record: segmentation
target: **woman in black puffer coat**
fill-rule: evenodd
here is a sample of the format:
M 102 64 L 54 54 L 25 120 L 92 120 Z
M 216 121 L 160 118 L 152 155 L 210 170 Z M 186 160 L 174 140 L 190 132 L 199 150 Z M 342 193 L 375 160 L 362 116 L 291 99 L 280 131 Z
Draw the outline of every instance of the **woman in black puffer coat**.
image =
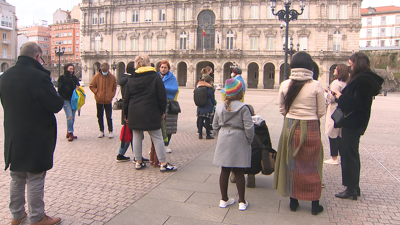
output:
M 59 77 L 58 82 L 58 91 L 59 95 L 63 98 L 64 102 L 64 104 L 63 108 L 65 112 L 67 120 L 67 131 L 66 138 L 68 138 L 68 141 L 72 141 L 78 137 L 73 135 L 76 110 L 72 110 L 71 105 L 71 99 L 73 92 L 77 87 L 78 86 L 80 86 L 78 78 L 74 75 L 74 65 L 72 64 L 66 64 L 64 67 L 64 74 Z
M 334 92 L 338 106 L 337 108 L 342 110 L 342 111 L 346 116 L 341 126 L 342 130 L 342 135 L 341 146 L 339 149 L 341 157 L 342 177 L 342 184 L 348 188 L 346 190 L 335 195 L 337 198 L 347 198 L 351 197 L 353 200 L 357 200 L 357 196 L 360 196 L 360 189 L 359 185 L 360 175 L 360 167 L 361 167 L 359 151 L 359 144 L 361 135 L 363 135 L 367 128 L 370 117 L 373 97 L 379 94 L 384 79 L 370 70 L 370 62 L 367 56 L 363 52 L 358 52 L 349 57 L 349 62 L 351 70 L 351 75 L 346 87 L 342 90 L 342 94 L 338 91 Z M 338 127 L 336 123 L 334 127 Z

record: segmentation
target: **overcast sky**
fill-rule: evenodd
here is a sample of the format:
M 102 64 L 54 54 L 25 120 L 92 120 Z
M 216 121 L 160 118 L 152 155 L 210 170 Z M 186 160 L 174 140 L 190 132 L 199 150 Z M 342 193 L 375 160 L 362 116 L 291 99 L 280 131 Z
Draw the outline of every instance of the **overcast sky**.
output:
M 18 22 L 18 26 L 24 26 L 33 25 L 34 21 L 41 20 L 47 20 L 48 24 L 52 24 L 52 16 L 55 11 L 59 8 L 63 10 L 71 10 L 75 4 L 76 5 L 82 1 L 79 0 L 5 0 L 16 7 Z M 383 6 L 393 5 L 400 6 L 400 0 L 364 0 L 362 3 L 362 8 L 366 8 L 370 6 L 374 7 Z

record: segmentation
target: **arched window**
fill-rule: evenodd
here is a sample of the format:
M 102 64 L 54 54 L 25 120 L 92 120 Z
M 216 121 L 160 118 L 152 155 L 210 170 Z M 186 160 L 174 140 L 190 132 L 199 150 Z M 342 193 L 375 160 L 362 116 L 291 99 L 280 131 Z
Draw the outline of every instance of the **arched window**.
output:
M 226 37 L 226 49 L 233 49 L 233 45 L 234 35 L 232 31 L 228 31 Z
M 181 31 L 180 38 L 180 47 L 178 47 L 182 50 L 186 50 L 187 36 L 186 32 L 184 30 L 182 33 Z
M 341 40 L 342 36 L 340 32 L 341 31 L 335 31 L 333 35 L 333 50 L 336 51 L 340 51 L 341 49 Z

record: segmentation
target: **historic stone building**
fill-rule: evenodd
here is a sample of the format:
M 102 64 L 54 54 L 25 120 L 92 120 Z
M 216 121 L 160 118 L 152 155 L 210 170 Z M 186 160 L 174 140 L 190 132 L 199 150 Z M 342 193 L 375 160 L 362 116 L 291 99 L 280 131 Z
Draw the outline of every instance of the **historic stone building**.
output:
M 283 79 L 284 53 L 282 47 L 284 43 L 285 31 L 276 16 L 272 15 L 269 0 L 216 0 L 212 1 L 180 0 L 83 0 L 81 6 L 82 13 L 81 24 L 81 49 L 83 80 L 88 83 L 99 68 L 100 63 L 107 62 L 114 65 L 114 73 L 119 77 L 125 70 L 125 65 L 140 54 L 148 54 L 155 65 L 164 59 L 168 59 L 180 86 L 193 87 L 201 69 L 207 65 L 213 66 L 215 72 L 214 83 L 221 84 L 230 76 L 231 64 L 236 64 L 243 69 L 243 76 L 249 88 L 269 89 L 278 88 Z M 317 63 L 321 83 L 325 86 L 329 84 L 330 71 L 339 63 L 347 63 L 350 55 L 359 49 L 359 34 L 361 27 L 360 5 L 362 0 L 307 0 L 304 12 L 296 21 L 291 21 L 289 25 L 289 34 L 293 39 L 294 49 L 299 43 L 299 48 L 311 54 Z M 300 11 L 298 0 L 292 2 L 292 8 Z M 283 1 L 278 1 L 276 11 L 283 8 Z

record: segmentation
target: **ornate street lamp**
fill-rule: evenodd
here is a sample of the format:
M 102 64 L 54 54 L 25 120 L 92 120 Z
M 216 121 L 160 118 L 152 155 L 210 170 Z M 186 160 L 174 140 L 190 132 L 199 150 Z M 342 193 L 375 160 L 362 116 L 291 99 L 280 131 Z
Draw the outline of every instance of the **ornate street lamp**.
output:
M 57 55 L 59 59 L 59 78 L 61 75 L 61 63 L 60 59 L 62 55 L 63 55 L 65 51 L 65 47 L 57 46 L 59 47 L 56 47 L 54 48 L 56 56 Z
M 111 66 L 113 70 L 113 74 L 115 77 L 115 71 L 117 67 L 117 65 L 115 61 L 114 61 L 112 65 L 111 63 Z
M 277 0 L 271 0 L 271 4 L 272 14 L 276 16 L 278 16 L 279 20 L 283 21 L 286 23 L 285 44 L 285 48 L 284 46 L 285 52 L 285 59 L 284 76 L 284 80 L 288 79 L 288 50 L 288 42 L 289 22 L 292 21 L 297 20 L 298 16 L 303 14 L 304 9 L 306 0 L 300 0 L 300 7 L 301 11 L 300 13 L 294 9 L 290 9 L 291 4 L 291 0 L 284 0 L 284 5 L 285 9 L 280 10 L 276 13 L 274 13 L 274 11 L 276 7 Z
M 293 46 L 294 48 L 293 41 L 293 37 L 290 37 L 290 47 L 288 51 L 288 52 L 290 56 L 290 62 L 292 61 L 292 57 L 295 52 L 298 51 L 299 51 L 300 48 L 300 44 L 299 43 L 295 46 L 297 46 L 297 50 L 294 49 Z M 287 43 L 283 44 L 283 49 L 285 52 L 286 47 L 285 49 L 285 44 Z

